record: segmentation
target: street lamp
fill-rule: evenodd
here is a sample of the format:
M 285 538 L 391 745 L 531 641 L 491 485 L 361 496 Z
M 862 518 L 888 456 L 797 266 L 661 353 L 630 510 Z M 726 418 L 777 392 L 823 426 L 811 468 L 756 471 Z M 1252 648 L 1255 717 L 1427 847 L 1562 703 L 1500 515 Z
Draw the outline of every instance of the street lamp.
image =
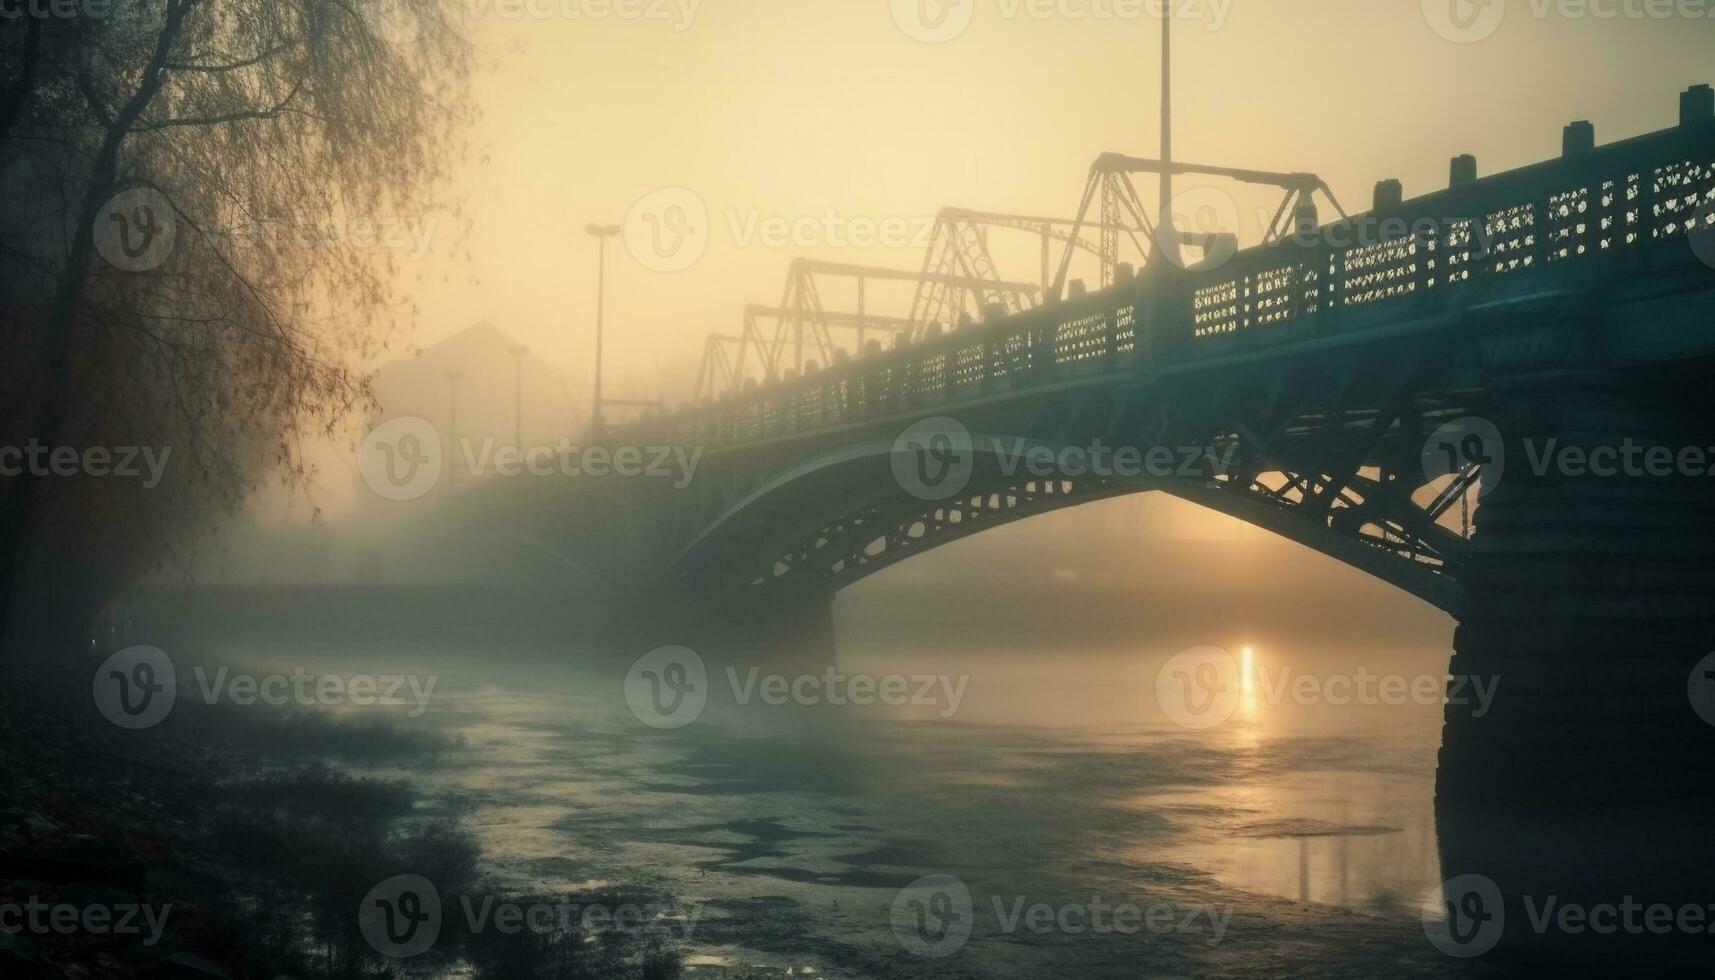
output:
M 463 371 L 449 371 L 444 375 L 449 384 L 449 441 L 450 447 L 456 447 L 457 441 L 457 384 L 464 375 Z M 455 462 L 448 470 L 447 487 L 449 494 L 453 491 L 456 478 L 456 459 L 457 453 L 455 448 L 448 458 L 453 458 Z
M 515 359 L 515 448 L 522 450 L 522 379 L 523 357 L 529 353 L 529 348 L 522 345 L 512 345 L 508 349 Z
M 598 287 L 594 390 L 591 421 L 592 439 L 600 439 L 604 425 L 602 389 L 603 335 L 605 278 L 605 249 L 607 240 L 620 234 L 622 229 L 617 225 L 602 225 L 593 223 L 586 226 L 586 232 L 598 240 Z

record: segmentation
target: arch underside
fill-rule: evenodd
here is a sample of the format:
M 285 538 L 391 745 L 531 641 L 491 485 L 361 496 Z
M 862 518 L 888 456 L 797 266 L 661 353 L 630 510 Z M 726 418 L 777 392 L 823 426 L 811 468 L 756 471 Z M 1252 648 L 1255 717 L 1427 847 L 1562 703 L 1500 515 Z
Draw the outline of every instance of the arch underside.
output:
M 953 499 L 931 503 L 906 494 L 888 473 L 887 455 L 899 427 L 874 432 L 866 445 L 847 442 L 837 461 L 775 468 L 750 484 L 766 488 L 740 501 L 679 556 L 677 577 L 698 587 L 739 588 L 763 601 L 818 600 L 904 560 L 971 535 L 1051 511 L 1140 492 L 1161 491 L 1276 533 L 1374 576 L 1455 615 L 1461 604 L 1460 576 L 1470 547 L 1469 532 L 1455 517 L 1481 476 L 1475 467 L 1433 480 L 1424 473 L 1425 440 L 1446 421 L 1481 412 L 1482 393 L 1446 383 L 1453 363 L 1417 339 L 1340 356 L 1245 364 L 1211 377 L 1183 377 L 1070 391 L 1042 401 L 1010 403 L 961 415 L 979 444 L 995 445 L 1015 436 L 1057 447 L 1101 445 L 1197 451 L 1198 467 L 1152 478 L 1005 472 L 979 448 L 971 482 Z
M 1006 474 L 980 454 L 971 482 L 953 499 L 929 503 L 902 492 L 883 459 L 855 463 L 850 456 L 823 471 L 812 466 L 777 481 L 766 494 L 737 503 L 728 518 L 746 521 L 746 533 L 728 532 L 719 546 L 691 548 L 684 579 L 739 585 L 758 598 L 817 600 L 904 560 L 960 539 L 1033 516 L 1112 497 L 1158 490 L 1258 526 L 1358 568 L 1447 611 L 1457 613 L 1461 599 L 1459 579 L 1469 548 L 1468 528 L 1453 526 L 1452 509 L 1463 503 L 1480 477 L 1475 467 L 1433 482 L 1424 474 L 1424 441 L 1442 422 L 1470 411 L 1468 397 L 1424 390 L 1419 359 L 1395 357 L 1383 368 L 1371 361 L 1332 371 L 1324 364 L 1299 371 L 1259 370 L 1222 385 L 1104 392 L 991 422 L 1032 439 L 1058 446 L 1200 447 L 1196 470 L 1143 480 L 1110 476 Z
M 1160 491 L 1261 527 L 1354 566 L 1449 612 L 1458 608 L 1460 593 L 1455 572 L 1462 566 L 1469 543 L 1436 522 L 1475 480 L 1476 473 L 1460 474 L 1425 507 L 1411 502 L 1411 494 L 1393 493 L 1378 477 L 1355 472 L 1339 479 L 1329 474 L 1278 470 L 1251 476 L 1169 479 L 1140 482 L 1109 477 L 1059 477 L 994 481 L 964 489 L 955 499 L 930 503 L 891 495 L 844 513 L 784 550 L 761 558 L 761 566 L 747 579 L 749 592 L 822 598 L 893 565 L 970 536 L 1031 517 L 1089 503 L 1142 492 Z

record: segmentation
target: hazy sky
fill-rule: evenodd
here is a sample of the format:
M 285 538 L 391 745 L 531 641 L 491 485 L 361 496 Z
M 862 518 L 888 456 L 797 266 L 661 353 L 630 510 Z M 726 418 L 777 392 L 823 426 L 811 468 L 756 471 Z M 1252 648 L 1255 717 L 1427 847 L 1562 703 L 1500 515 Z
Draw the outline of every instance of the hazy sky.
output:
M 1158 23 L 1147 0 L 706 0 L 450 0 L 473 11 L 474 34 L 490 65 L 477 80 L 482 154 L 467 167 L 470 268 L 439 256 L 457 223 L 450 217 L 412 216 L 437 228 L 431 254 L 406 264 L 407 283 L 426 311 L 414 340 L 424 346 L 485 318 L 575 373 L 585 372 L 593 337 L 595 250 L 584 224 L 626 221 L 634 245 L 657 233 L 672 252 L 682 191 L 636 206 L 662 188 L 685 188 L 709 217 L 662 267 L 700 256 L 682 271 L 651 269 L 617 241 L 609 258 L 610 385 L 649 395 L 664 367 L 688 372 L 709 329 L 737 332 L 743 303 L 778 301 L 788 263 L 797 254 L 915 268 L 922 258 L 915 232 L 894 248 L 845 245 L 860 218 L 915 230 L 944 204 L 1056 216 L 1074 212 L 1089 162 L 1103 150 L 1155 155 Z M 1322 174 L 1351 211 L 1366 209 L 1375 180 L 1398 176 L 1411 196 L 1443 186 L 1451 155 L 1475 152 L 1485 174 L 1555 155 L 1565 121 L 1591 118 L 1603 142 L 1674 124 L 1679 90 L 1714 77 L 1715 18 L 1641 18 L 1642 0 L 1593 0 L 1616 17 L 1574 16 L 1584 5 L 1490 0 L 1505 16 L 1487 40 L 1460 44 L 1435 32 L 1454 0 L 1177 0 L 1177 146 L 1181 160 Z M 819 248 L 778 247 L 762 241 L 768 223 L 796 222 Z M 1258 236 L 1250 210 L 1274 204 L 1273 193 L 1241 195 L 1247 241 Z M 969 24 L 943 44 L 918 39 L 942 13 L 944 32 Z M 1033 259 L 1002 274 L 1031 279 Z M 1708 14 L 1711 4 L 1687 0 L 1684 10 Z

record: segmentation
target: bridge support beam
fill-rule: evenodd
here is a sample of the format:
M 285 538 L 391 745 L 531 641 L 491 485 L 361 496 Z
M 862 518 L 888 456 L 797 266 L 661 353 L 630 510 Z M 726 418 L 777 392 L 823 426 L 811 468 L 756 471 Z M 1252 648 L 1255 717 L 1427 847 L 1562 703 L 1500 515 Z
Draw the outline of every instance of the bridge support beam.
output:
M 1522 959 L 1572 972 L 1647 965 L 1676 974 L 1692 966 L 1707 971 L 1715 925 L 1715 678 L 1697 678 L 1715 642 L 1715 481 L 1702 475 L 1589 475 L 1578 463 L 1600 447 L 1669 447 L 1675 454 L 1712 443 L 1696 424 L 1709 415 L 1600 377 L 1507 386 L 1499 392 L 1494 420 L 1503 435 L 1506 463 L 1478 511 L 1451 673 L 1500 680 L 1493 704 L 1484 718 L 1450 704 L 1446 714 L 1436 800 L 1444 876 L 1463 883 L 1446 897 L 1457 934 L 1483 945 L 1483 917 L 1499 914 L 1488 959 Z M 1473 903 L 1470 877 L 1492 881 L 1494 891 Z M 1613 907 L 1618 930 L 1607 933 L 1608 922 L 1578 917 Z M 1627 911 L 1628 904 L 1674 910 L 1665 934 L 1659 912 Z M 1706 722 L 1696 710 L 1700 682 L 1710 716 Z

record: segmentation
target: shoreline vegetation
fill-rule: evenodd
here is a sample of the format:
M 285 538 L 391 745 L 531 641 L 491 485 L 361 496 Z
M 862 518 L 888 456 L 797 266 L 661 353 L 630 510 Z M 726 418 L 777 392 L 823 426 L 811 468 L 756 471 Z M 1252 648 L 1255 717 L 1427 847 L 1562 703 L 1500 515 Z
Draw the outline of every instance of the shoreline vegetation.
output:
M 39 910 L 18 932 L 0 931 L 0 975 L 12 980 L 225 978 L 363 980 L 450 973 L 482 980 L 671 980 L 681 974 L 681 954 L 657 932 L 602 928 L 568 917 L 516 932 L 468 927 L 463 916 L 448 914 L 431 951 L 410 960 L 390 960 L 376 951 L 360 929 L 359 908 L 373 887 L 395 875 L 421 875 L 449 895 L 486 896 L 510 905 L 630 905 L 656 916 L 672 914 L 673 897 L 614 885 L 592 894 L 542 896 L 511 893 L 484 863 L 474 836 L 458 824 L 458 800 L 424 798 L 407 779 L 350 776 L 339 766 L 427 762 L 459 745 L 458 739 L 288 709 L 244 710 L 180 702 L 167 722 L 147 731 L 125 731 L 103 720 L 89 698 L 89 676 L 109 651 L 104 648 L 57 665 L 18 671 L 0 700 L 0 905 Z M 100 920 L 55 918 L 53 908 L 102 909 Z M 134 927 L 120 935 L 120 919 L 136 911 Z

